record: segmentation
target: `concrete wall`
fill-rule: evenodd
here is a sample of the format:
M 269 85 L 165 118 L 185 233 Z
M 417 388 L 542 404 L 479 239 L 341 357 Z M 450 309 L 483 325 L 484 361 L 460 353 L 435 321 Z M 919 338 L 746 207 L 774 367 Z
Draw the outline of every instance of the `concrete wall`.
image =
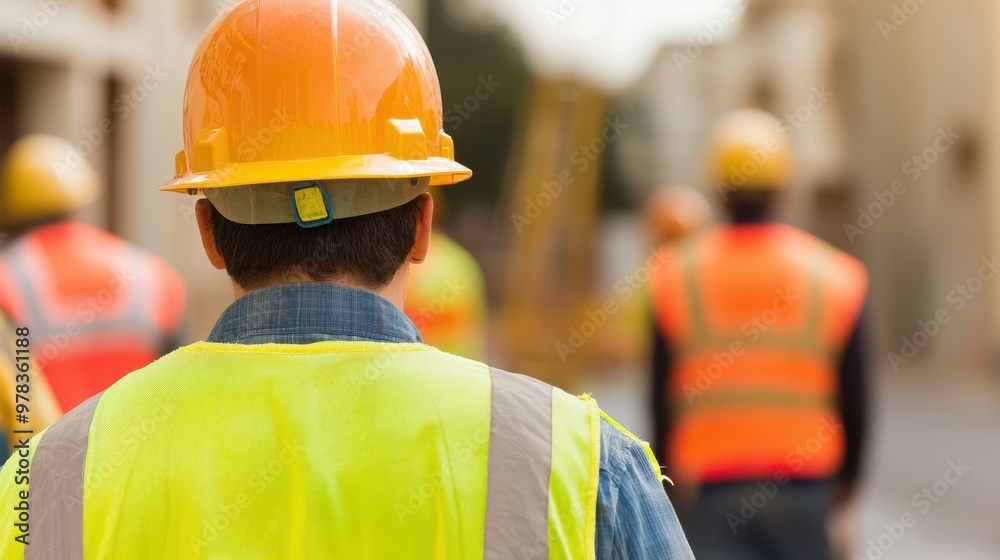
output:
M 902 180 L 908 189 L 870 226 L 859 245 L 872 268 L 874 295 L 889 346 L 886 351 L 901 351 L 903 337 L 911 338 L 925 323 L 943 310 L 950 320 L 921 355 L 946 361 L 981 362 L 992 354 L 997 332 L 997 297 L 1000 279 L 989 284 L 961 309 L 953 290 L 978 273 L 981 259 L 996 253 L 997 166 L 994 162 L 998 139 L 996 70 L 998 5 L 988 0 L 926 1 L 857 0 L 843 9 L 851 31 L 844 39 L 851 41 L 850 63 L 852 74 L 851 150 L 857 179 L 855 206 L 869 207 L 878 201 L 872 191 L 885 191 L 895 181 Z M 936 139 L 949 130 L 962 137 L 949 146 Z

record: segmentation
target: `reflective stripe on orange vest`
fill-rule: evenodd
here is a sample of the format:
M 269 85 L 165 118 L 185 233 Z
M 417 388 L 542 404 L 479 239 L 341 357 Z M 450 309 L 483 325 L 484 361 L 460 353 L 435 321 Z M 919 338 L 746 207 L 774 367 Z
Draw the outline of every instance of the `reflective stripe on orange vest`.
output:
M 833 476 L 843 460 L 844 439 L 837 410 L 837 363 L 860 311 L 866 289 L 866 274 L 859 263 L 800 231 L 780 226 L 722 227 L 680 246 L 678 257 L 654 279 L 654 298 L 660 325 L 678 354 L 669 389 L 675 416 L 670 442 L 670 466 L 684 482 L 699 483 L 771 478 L 781 474 L 794 479 L 815 479 Z

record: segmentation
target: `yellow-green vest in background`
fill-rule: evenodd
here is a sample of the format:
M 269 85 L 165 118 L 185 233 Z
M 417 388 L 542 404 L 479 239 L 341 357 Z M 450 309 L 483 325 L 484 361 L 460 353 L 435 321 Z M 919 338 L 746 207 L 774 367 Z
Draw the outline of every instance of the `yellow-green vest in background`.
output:
M 130 375 L 66 416 L 33 441 L 29 476 L 19 477 L 17 462 L 8 463 L 0 475 L 3 559 L 298 559 L 302 558 L 453 559 L 594 559 L 595 520 L 600 452 L 600 412 L 592 400 L 574 397 L 535 380 L 497 370 L 417 344 L 328 342 L 315 344 L 246 346 L 201 343 L 181 349 Z M 27 538 L 16 524 L 21 492 L 28 492 Z

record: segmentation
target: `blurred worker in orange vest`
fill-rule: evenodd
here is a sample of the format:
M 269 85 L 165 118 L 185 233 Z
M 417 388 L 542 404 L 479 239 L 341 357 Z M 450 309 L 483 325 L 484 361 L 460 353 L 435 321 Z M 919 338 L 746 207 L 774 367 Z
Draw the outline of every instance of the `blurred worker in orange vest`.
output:
M 643 241 L 642 262 L 647 262 L 650 253 L 708 226 L 713 218 L 712 208 L 706 197 L 696 189 L 687 185 L 669 185 L 656 189 L 646 200 L 641 211 Z M 606 334 L 599 338 L 599 346 L 596 358 L 605 376 L 614 377 L 626 376 L 630 369 L 640 368 L 644 374 L 648 369 L 648 363 L 651 358 L 649 327 L 651 320 L 649 291 L 647 286 L 623 303 L 621 311 L 609 318 L 609 328 L 605 330 Z
M 859 261 L 800 230 L 771 221 L 778 193 L 790 184 L 792 160 L 787 138 L 775 117 L 758 110 L 740 110 L 722 118 L 715 133 L 711 153 L 715 184 L 722 194 L 731 222 L 683 242 L 651 282 L 658 330 L 653 373 L 658 379 L 654 405 L 659 455 L 681 485 L 697 488 L 697 497 L 685 520 L 693 550 L 700 558 L 830 558 L 831 552 L 825 525 L 835 503 L 851 494 L 857 477 L 866 420 L 865 407 L 867 370 L 861 319 L 867 296 L 867 271 Z
M 431 236 L 427 260 L 421 266 L 410 268 L 405 312 L 417 328 L 426 343 L 440 350 L 474 360 L 486 360 L 487 306 L 485 282 L 482 271 L 474 257 L 466 249 L 439 230 L 435 230 Z
M 650 390 L 648 373 L 652 359 L 653 347 L 650 327 L 653 323 L 649 286 L 647 282 L 634 293 L 625 298 L 619 290 L 595 300 L 597 306 L 609 296 L 621 302 L 620 311 L 609 315 L 607 326 L 596 340 L 597 344 L 593 362 L 599 375 L 592 389 L 612 416 L 618 419 L 639 435 L 649 438 L 653 432 L 648 409 L 635 407 L 635 402 L 644 400 Z M 660 259 L 649 260 L 650 255 L 671 244 L 708 226 L 713 221 L 713 211 L 707 198 L 695 188 L 687 185 L 668 185 L 656 189 L 646 200 L 641 211 L 642 248 L 642 263 L 637 263 L 636 267 L 659 268 Z
M 5 460 L 11 453 L 20 450 L 27 454 L 26 442 L 29 438 L 43 430 L 59 418 L 62 413 L 44 376 L 34 360 L 30 328 L 13 324 L 4 313 L 0 310 L 0 458 Z
M 143 367 L 176 346 L 185 304 L 185 288 L 179 275 L 163 261 L 106 232 L 68 219 L 71 214 L 97 201 L 103 188 L 97 175 L 66 140 L 46 135 L 29 135 L 18 141 L 5 156 L 0 177 L 0 228 L 11 236 L 0 254 L 0 306 L 17 325 L 31 328 L 33 355 L 45 373 L 61 408 L 66 411 L 104 390 L 128 372 Z
M 669 185 L 657 189 L 647 198 L 642 208 L 643 262 L 649 257 L 649 253 L 685 237 L 709 225 L 713 218 L 712 208 L 706 197 L 696 189 L 687 185 Z M 608 336 L 602 337 L 598 357 L 599 363 L 609 371 L 632 367 L 647 363 L 650 355 L 648 330 L 650 322 L 650 302 L 647 288 L 625 301 L 621 311 L 609 319 Z M 649 368 L 640 366 L 644 372 Z

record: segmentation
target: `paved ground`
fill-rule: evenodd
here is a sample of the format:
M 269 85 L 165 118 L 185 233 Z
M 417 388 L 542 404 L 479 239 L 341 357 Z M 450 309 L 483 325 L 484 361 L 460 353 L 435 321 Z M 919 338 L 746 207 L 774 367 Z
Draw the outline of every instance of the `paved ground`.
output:
M 1000 383 L 986 375 L 971 377 L 960 369 L 939 368 L 911 369 L 903 375 L 886 376 L 881 380 L 869 475 L 859 500 L 856 523 L 860 530 L 854 554 L 861 558 L 893 560 L 952 559 L 1000 559 Z M 883 525 L 897 523 L 906 512 L 913 516 L 915 524 L 899 538 L 891 536 Z M 969 470 L 958 479 L 954 466 Z M 880 557 L 880 548 L 889 548 Z M 930 497 L 922 495 L 926 487 Z
M 958 368 L 910 368 L 903 374 L 882 376 L 878 388 L 868 473 L 856 505 L 846 520 L 854 547 L 848 558 L 871 560 L 921 560 L 925 559 L 972 560 L 1000 559 L 1000 383 L 986 375 L 971 377 Z M 633 376 L 632 381 L 592 382 L 590 388 L 608 413 L 644 437 L 650 437 L 648 420 L 644 413 L 647 400 L 643 383 Z

